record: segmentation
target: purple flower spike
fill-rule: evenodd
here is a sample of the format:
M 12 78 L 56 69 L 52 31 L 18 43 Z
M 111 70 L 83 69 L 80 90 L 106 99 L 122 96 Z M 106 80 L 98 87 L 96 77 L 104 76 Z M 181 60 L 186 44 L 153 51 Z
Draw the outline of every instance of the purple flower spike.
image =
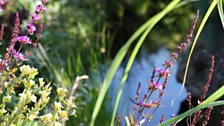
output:
M 154 90 L 154 91 L 158 89 L 161 89 L 162 91 L 162 84 L 158 82 L 153 82 L 155 81 L 151 82 L 150 81 L 149 89 Z
M 40 14 L 34 13 L 32 16 L 32 20 L 35 22 L 39 21 L 41 18 L 39 15 Z
M 171 61 L 165 61 L 165 66 L 169 67 L 170 68 L 172 66 L 173 62 Z
M 138 102 L 138 105 L 143 106 L 141 107 L 152 108 L 156 107 L 156 103 L 155 103 L 150 100 L 148 103 L 144 102 L 140 102 L 142 101 Z
M 153 82 L 153 88 L 156 89 L 162 89 L 162 84 L 158 82 L 159 83 Z
M 162 77 L 169 76 L 170 71 L 167 69 L 158 68 L 157 70 L 156 68 L 156 72 L 157 72 L 160 74 L 158 75 Z
M 44 4 L 41 4 L 37 6 L 36 9 L 35 13 L 39 14 L 39 13 L 47 10 Z
M 32 44 L 32 43 L 29 37 L 27 36 L 19 36 L 15 39 L 18 41 L 23 44 Z
M 19 60 L 24 61 L 25 60 L 25 56 L 21 53 L 20 53 L 15 50 L 13 50 L 12 53 L 15 58 Z
M 33 34 L 36 30 L 36 28 L 34 24 L 30 22 L 30 23 L 27 24 L 27 30 L 29 34 L 33 35 Z

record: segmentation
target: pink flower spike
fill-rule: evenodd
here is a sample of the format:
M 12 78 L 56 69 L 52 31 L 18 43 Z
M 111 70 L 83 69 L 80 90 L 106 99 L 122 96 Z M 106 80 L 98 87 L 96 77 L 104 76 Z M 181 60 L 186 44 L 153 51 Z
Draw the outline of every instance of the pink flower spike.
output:
M 34 24 L 30 22 L 30 23 L 27 24 L 27 30 L 29 34 L 33 35 L 33 34 L 36 30 L 36 28 Z
M 163 77 L 171 75 L 169 73 L 171 72 L 167 69 L 158 68 L 157 70 L 156 68 L 156 72 L 160 73 L 159 74 L 159 76 Z
M 15 58 L 19 60 L 24 61 L 25 60 L 25 56 L 21 53 L 20 53 L 15 50 L 13 50 L 12 53 Z
M 165 64 L 164 65 L 170 68 L 171 67 L 173 62 L 171 61 L 165 61 Z
M 27 36 L 19 36 L 15 39 L 18 41 L 22 44 L 32 44 L 32 43 L 29 37 Z
M 0 0 L 0 6 L 4 5 L 6 2 L 5 0 Z
M 32 16 L 32 20 L 35 22 L 36 22 L 42 18 L 36 13 L 35 12 Z
M 143 107 L 150 108 L 155 108 L 156 106 L 156 104 L 150 100 L 149 103 L 143 102 L 138 102 L 138 106 L 139 105 Z
M 158 82 L 158 83 L 153 82 L 153 85 L 154 89 L 162 89 L 162 84 Z
M 37 6 L 35 12 L 35 13 L 39 14 L 39 13 L 47 10 L 44 4 L 41 4 Z
M 153 81 L 154 82 L 150 82 L 149 89 L 155 90 L 154 91 L 158 89 L 162 89 L 162 84 L 158 82 L 157 83 Z

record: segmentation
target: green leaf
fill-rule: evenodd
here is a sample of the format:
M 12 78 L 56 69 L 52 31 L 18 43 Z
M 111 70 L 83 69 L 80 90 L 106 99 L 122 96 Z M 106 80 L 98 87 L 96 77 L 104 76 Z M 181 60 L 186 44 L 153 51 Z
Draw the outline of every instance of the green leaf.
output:
M 158 21 L 168 13 L 176 5 L 181 1 L 179 0 L 173 0 L 165 9 L 150 19 L 139 28 L 129 39 L 121 49 L 120 49 L 112 63 L 110 68 L 106 75 L 106 77 L 103 82 L 102 86 L 100 90 L 98 98 L 95 105 L 91 120 L 90 125 L 90 126 L 94 126 L 95 121 L 98 114 L 102 105 L 103 101 L 105 97 L 111 82 L 117 70 L 121 63 L 129 48 L 132 43 L 147 29 L 147 32 L 143 33 L 146 34 L 143 36 L 147 35 L 146 33 L 150 31 Z M 139 40 L 143 41 L 144 39 L 144 37 L 143 37 Z M 141 45 L 140 43 L 139 45 Z
M 200 34 L 201 34 L 202 29 L 204 28 L 205 24 L 207 21 L 207 20 L 214 9 L 216 5 L 217 1 L 215 0 L 213 0 L 213 1 L 207 11 L 201 23 L 197 32 L 191 48 L 190 53 L 189 53 L 187 62 L 184 75 L 182 86 L 181 90 L 177 96 L 172 102 L 173 105 L 174 100 L 181 94 L 184 88 L 186 82 L 187 74 L 191 58 L 193 51 L 198 39 Z
M 224 17 L 223 8 L 223 4 L 222 0 L 218 0 L 217 5 L 219 13 L 219 14 L 223 28 L 224 28 Z
M 224 86 L 223 86 L 220 88 L 204 101 L 200 104 L 194 108 L 187 111 L 183 113 L 168 120 L 158 125 L 159 126 L 166 126 L 172 123 L 181 121 L 183 119 L 204 108 L 206 108 L 216 106 L 224 105 L 224 101 L 221 101 L 213 102 L 218 99 L 224 95 Z
M 192 2 L 196 2 L 200 0 L 184 0 L 180 2 L 175 8 L 179 8 L 180 7 L 191 3 Z
M 127 116 L 125 116 L 126 124 L 127 126 L 131 126 L 129 120 Z
M 180 2 L 178 1 L 174 1 L 172 2 L 166 6 L 167 7 L 160 12 L 151 18 L 148 22 L 150 22 L 148 27 L 147 29 L 142 35 L 136 45 L 130 57 L 127 65 L 123 76 L 122 79 L 119 90 L 117 95 L 114 109 L 113 114 L 111 121 L 111 126 L 115 125 L 114 124 L 114 122 L 117 110 L 122 93 L 123 86 L 124 86 L 128 76 L 128 74 L 131 68 L 135 58 L 139 50 L 145 39 L 151 30 L 156 24 L 157 23 L 167 14 L 172 10 L 176 7 L 175 6 Z

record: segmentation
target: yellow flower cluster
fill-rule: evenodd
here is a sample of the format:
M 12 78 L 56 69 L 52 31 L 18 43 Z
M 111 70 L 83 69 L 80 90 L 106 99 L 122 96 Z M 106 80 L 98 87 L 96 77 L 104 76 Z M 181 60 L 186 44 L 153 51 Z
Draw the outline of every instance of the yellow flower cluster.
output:
M 38 74 L 38 70 L 37 69 L 32 67 L 32 68 L 28 65 L 24 65 L 20 67 L 21 74 L 19 75 L 22 77 L 26 76 L 27 75 L 29 79 L 34 79 L 34 77 Z
M 26 65 L 20 66 L 20 74 L 18 77 L 15 75 L 11 78 L 7 79 L 4 83 L 5 89 L 2 99 L 2 103 L 0 105 L 0 120 L 4 120 L 4 122 L 0 123 L 1 126 L 16 125 L 17 123 L 22 121 L 27 122 L 31 122 L 35 121 L 40 123 L 40 120 L 43 124 L 40 125 L 47 125 L 61 126 L 65 120 L 67 120 L 69 115 L 75 114 L 75 105 L 73 101 L 66 98 L 67 93 L 67 89 L 61 87 L 56 89 L 57 93 L 57 97 L 54 99 L 55 101 L 53 104 L 48 106 L 53 106 L 53 109 L 46 106 L 49 104 L 52 88 L 50 83 L 45 84 L 43 78 L 39 78 L 37 83 L 35 77 L 38 73 L 38 69 Z M 17 87 L 23 87 L 23 91 L 19 93 L 15 91 Z M 6 104 L 11 104 L 13 109 L 9 109 Z M 40 114 L 40 111 L 46 112 L 46 114 Z

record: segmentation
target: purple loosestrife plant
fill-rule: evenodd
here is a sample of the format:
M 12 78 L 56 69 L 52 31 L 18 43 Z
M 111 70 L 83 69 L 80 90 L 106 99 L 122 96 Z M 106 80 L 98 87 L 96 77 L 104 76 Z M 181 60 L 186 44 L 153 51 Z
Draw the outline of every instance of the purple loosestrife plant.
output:
M 31 35 L 33 35 L 36 30 L 36 29 L 35 25 L 31 22 L 30 21 L 27 25 L 27 32 Z
M 164 96 L 165 89 L 169 78 L 170 72 L 170 70 L 169 70 L 172 66 L 173 62 L 175 62 L 185 47 L 186 48 L 191 42 L 191 38 L 193 37 L 193 33 L 195 28 L 196 23 L 198 19 L 199 13 L 199 11 L 198 10 L 193 21 L 190 29 L 189 32 L 181 44 L 177 46 L 177 50 L 171 54 L 172 58 L 172 59 L 167 61 L 163 64 L 164 68 L 156 68 L 156 66 L 154 66 L 154 67 L 151 78 L 149 82 L 148 90 L 147 91 L 143 96 L 142 100 L 141 101 L 139 97 L 141 86 L 140 82 L 139 84 L 136 93 L 136 95 L 135 100 L 130 99 L 133 103 L 133 108 L 134 112 L 131 112 L 129 118 L 130 124 L 134 126 L 137 125 L 147 125 L 152 119 L 154 114 L 160 105 L 162 101 L 162 97 Z M 159 92 L 158 97 L 154 100 L 153 100 L 150 98 L 153 93 L 157 92 L 158 91 Z M 163 116 L 160 122 L 162 122 L 164 120 L 164 116 Z M 134 115 L 132 114 L 136 113 L 136 115 Z
M 213 110 L 213 107 L 210 107 L 205 110 L 200 110 L 192 116 L 191 114 L 187 119 L 187 125 L 190 126 L 195 126 L 195 124 L 197 124 L 203 116 L 203 115 L 205 116 L 205 120 L 202 122 L 202 126 L 206 126 L 210 118 L 211 111 Z M 206 96 L 207 91 L 210 86 L 213 73 L 214 69 L 215 59 L 213 55 L 211 58 L 211 63 L 207 81 L 204 87 L 202 96 L 201 97 L 198 101 L 198 104 L 202 103 Z M 191 93 L 188 93 L 188 97 L 187 101 L 188 99 L 189 109 L 193 108 L 192 107 L 192 103 L 191 98 L 192 98 Z
M 35 48 L 41 36 L 42 31 L 43 29 L 43 25 L 38 21 L 42 18 L 40 18 L 40 14 L 47 10 L 46 9 L 45 5 L 46 3 L 47 2 L 43 0 L 42 3 L 42 4 L 37 5 L 37 6 L 33 15 L 35 15 L 38 17 L 34 17 L 33 20 L 28 23 L 26 29 L 27 34 L 25 35 L 19 35 L 20 33 L 20 21 L 19 14 L 20 13 L 16 12 L 16 18 L 14 24 L 13 35 L 12 33 L 10 44 L 5 55 L 4 59 L 1 60 L 0 65 L 0 69 L 1 71 L 6 70 L 7 67 L 9 71 L 13 66 L 15 61 L 13 59 L 18 60 L 22 63 L 25 59 L 26 61 L 26 55 L 24 55 L 21 51 L 24 45 L 28 44 L 32 44 Z M 35 24 L 36 25 L 39 25 L 39 30 L 37 34 L 36 35 L 37 36 L 35 41 L 33 43 L 32 41 L 28 35 L 28 34 L 33 35 L 35 35 L 36 28 Z M 17 50 L 15 50 L 15 45 L 18 41 L 20 44 L 20 48 Z M 4 26 L 2 25 L 0 37 L 0 39 L 2 39 L 4 28 Z
M 0 0 L 0 12 L 3 12 L 5 4 L 6 4 L 6 0 Z
M 19 36 L 15 39 L 22 44 L 32 44 L 32 43 L 29 37 L 27 36 Z
M 1 84 L 0 97 L 0 126 L 14 126 L 33 125 L 56 126 L 62 126 L 70 115 L 75 115 L 75 105 L 73 101 L 73 95 L 69 96 L 67 89 L 61 87 L 57 87 L 56 90 L 57 96 L 52 98 L 50 96 L 52 88 L 49 83 L 46 85 L 43 78 L 37 78 L 38 73 L 37 69 L 28 65 L 19 65 L 25 61 L 27 56 L 22 50 L 23 46 L 28 45 L 32 45 L 35 47 L 40 39 L 43 28 L 43 24 L 40 23 L 40 14 L 44 12 L 46 9 L 45 5 L 47 1 L 46 0 L 42 0 L 42 4 L 38 5 L 33 15 L 37 16 L 31 21 L 27 24 L 26 29 L 26 34 L 21 36 L 20 27 L 20 19 L 18 11 L 15 18 L 13 31 L 10 43 L 3 58 L 4 59 L 0 59 L 0 80 Z M 0 41 L 3 37 L 4 25 L 1 25 L 0 34 Z M 36 36 L 36 40 L 31 40 L 31 35 Z M 20 45 L 19 49 L 15 48 L 16 43 Z M 36 26 L 39 26 L 37 33 L 36 31 Z M 51 98 L 54 103 L 49 103 Z M 0 7 L 2 1 L 0 0 Z

